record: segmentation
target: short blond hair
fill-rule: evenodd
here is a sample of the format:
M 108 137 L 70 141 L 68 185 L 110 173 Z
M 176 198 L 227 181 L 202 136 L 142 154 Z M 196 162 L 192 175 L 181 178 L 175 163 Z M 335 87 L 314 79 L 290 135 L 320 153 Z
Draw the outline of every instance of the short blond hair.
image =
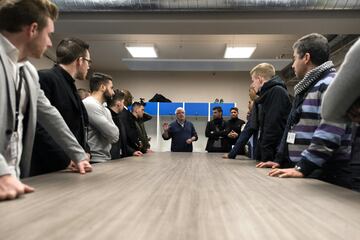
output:
M 261 63 L 254 67 L 250 72 L 250 76 L 254 76 L 253 75 L 264 77 L 266 79 L 270 79 L 275 76 L 275 67 L 272 65 L 268 63 Z

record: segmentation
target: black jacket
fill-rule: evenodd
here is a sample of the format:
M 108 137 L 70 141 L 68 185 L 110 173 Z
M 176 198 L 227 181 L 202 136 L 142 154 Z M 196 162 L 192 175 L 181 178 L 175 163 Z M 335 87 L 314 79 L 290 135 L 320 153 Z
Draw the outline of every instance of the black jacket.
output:
M 136 119 L 130 111 L 126 109 L 123 110 L 123 111 L 119 113 L 119 119 L 122 123 L 125 129 L 124 133 L 126 137 L 126 155 L 124 156 L 132 156 L 135 151 L 140 151 L 141 146 L 140 141 L 139 133 L 136 124 Z
M 52 69 L 39 71 L 39 80 L 41 88 L 53 106 L 55 106 L 62 116 L 81 146 L 89 153 L 90 149 L 87 143 L 87 136 L 88 116 L 85 108 L 77 92 L 74 79 L 63 69 L 59 66 L 54 66 Z M 47 173 L 64 169 L 71 163 L 69 158 L 62 149 L 50 136 L 40 124 L 37 124 L 30 173 L 31 176 Z
M 133 152 L 132 149 L 129 148 L 127 144 L 127 138 L 125 126 L 121 119 L 121 113 L 118 113 L 114 112 L 110 107 L 109 109 L 112 115 L 112 118 L 116 126 L 118 127 L 119 131 L 119 138 L 118 142 L 112 144 L 112 147 L 110 151 L 112 159 L 118 159 L 122 157 L 131 156 L 132 156 Z
M 156 93 L 153 97 L 153 98 L 150 99 L 149 102 L 170 102 L 172 101 L 160 94 Z
M 231 145 L 235 145 L 235 144 L 241 133 L 241 129 L 242 127 L 245 123 L 246 122 L 238 118 L 234 119 L 233 120 L 232 118 L 227 121 L 227 125 L 228 133 L 230 133 L 232 131 L 236 132 L 238 135 L 238 137 L 234 139 L 235 138 L 229 138 L 228 136 L 228 143 Z
M 209 122 L 207 124 L 205 132 L 205 136 L 208 137 L 207 145 L 206 147 L 206 151 L 211 152 L 227 152 L 229 151 L 231 147 L 228 142 L 227 137 L 228 131 L 226 121 L 222 119 L 215 119 L 217 120 L 212 120 Z
M 150 150 L 150 145 L 148 136 L 145 128 L 144 121 L 143 119 L 136 119 L 135 121 L 135 125 L 136 125 L 139 138 L 140 142 L 140 151 L 144 153 L 146 153 L 149 148 Z
M 286 125 L 287 119 L 291 109 L 291 104 L 288 92 L 284 83 L 279 77 L 275 76 L 274 78 L 266 82 L 262 87 L 259 93 L 259 98 L 255 102 L 256 106 L 258 109 L 258 119 L 260 135 L 257 147 L 257 160 L 264 161 L 273 161 L 275 157 L 278 145 L 279 145 Z

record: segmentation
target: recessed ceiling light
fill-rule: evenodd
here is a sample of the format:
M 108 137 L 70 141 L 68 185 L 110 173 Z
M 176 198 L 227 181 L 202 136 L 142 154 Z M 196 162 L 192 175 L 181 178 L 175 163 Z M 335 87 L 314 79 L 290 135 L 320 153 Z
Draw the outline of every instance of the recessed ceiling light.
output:
M 230 45 L 228 44 L 225 51 L 224 58 L 250 58 L 256 48 L 256 45 Z
M 133 58 L 156 58 L 158 57 L 157 54 L 154 44 L 126 44 L 125 46 Z

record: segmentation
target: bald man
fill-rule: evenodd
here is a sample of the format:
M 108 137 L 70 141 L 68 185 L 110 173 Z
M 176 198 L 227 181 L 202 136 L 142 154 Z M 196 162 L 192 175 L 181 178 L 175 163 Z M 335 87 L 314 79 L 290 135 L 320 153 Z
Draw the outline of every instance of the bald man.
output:
M 164 131 L 162 135 L 163 139 L 166 140 L 172 139 L 171 148 L 171 152 L 192 152 L 193 150 L 192 142 L 197 141 L 198 137 L 195 129 L 193 124 L 185 119 L 185 110 L 180 107 L 175 110 L 176 120 L 169 124 L 164 122 L 163 127 Z

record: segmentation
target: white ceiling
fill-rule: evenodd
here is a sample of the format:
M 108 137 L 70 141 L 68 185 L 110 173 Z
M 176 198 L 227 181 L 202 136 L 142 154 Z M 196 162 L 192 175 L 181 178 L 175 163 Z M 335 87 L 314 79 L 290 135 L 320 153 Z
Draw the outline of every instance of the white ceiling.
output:
M 232 66 L 224 67 L 222 62 L 214 65 L 214 61 L 223 60 L 224 53 L 226 44 L 257 44 L 257 48 L 249 62 L 237 66 L 239 71 L 248 69 L 250 65 L 262 60 L 279 64 L 277 68 L 281 68 L 291 61 L 292 53 L 292 45 L 300 36 L 313 32 L 318 32 L 324 34 L 360 34 L 360 15 L 357 11 L 327 12 L 298 12 L 285 11 L 273 13 L 262 13 L 258 12 L 229 14 L 182 13 L 178 14 L 118 13 L 62 13 L 56 23 L 56 33 L 54 39 L 54 47 L 63 37 L 77 37 L 86 41 L 90 44 L 91 57 L 94 63 L 93 67 L 97 71 L 108 71 L 151 70 L 155 66 L 148 61 L 136 62 L 137 67 L 133 68 L 134 61 L 129 61 L 130 56 L 123 44 L 128 43 L 153 43 L 157 46 L 159 58 L 158 62 L 167 63 L 158 65 L 158 71 L 173 71 L 178 69 L 169 69 L 169 65 L 177 61 L 182 63 L 187 62 L 192 68 L 188 71 L 196 71 L 196 66 L 200 66 L 198 70 L 211 68 L 215 71 L 234 71 Z M 48 54 L 55 60 L 54 48 Z M 190 64 L 197 59 L 196 64 Z M 179 67 L 181 71 L 187 70 Z
M 228 68 L 215 69 L 214 60 L 221 60 L 222 64 L 226 63 L 223 58 L 226 44 L 256 44 L 257 48 L 249 61 L 255 62 L 255 63 L 264 59 L 268 61 L 283 62 L 280 66 L 284 66 L 289 63 L 292 56 L 292 50 L 291 46 L 300 35 L 150 35 L 106 34 L 88 35 L 84 34 L 70 35 L 85 40 L 90 44 L 91 57 L 93 61 L 93 66 L 96 70 L 107 71 L 125 71 L 131 69 L 129 62 L 130 55 L 124 46 L 127 43 L 154 43 L 157 49 L 160 60 L 170 59 L 169 62 L 177 60 L 184 62 L 184 60 L 190 60 L 200 62 L 204 59 L 203 64 L 207 65 L 208 62 L 212 62 L 213 71 L 234 71 L 232 67 Z M 69 36 L 65 34 L 55 34 L 54 43 L 55 47 L 61 39 Z M 237 61 L 239 67 L 238 71 L 243 71 L 242 62 L 245 63 L 246 68 L 248 68 L 247 60 Z M 152 65 L 145 64 L 144 69 L 138 68 L 135 70 L 151 70 Z M 164 67 L 156 70 L 177 70 L 175 69 L 170 69 L 164 65 Z M 196 68 L 192 68 L 191 71 L 196 71 Z M 151 63 L 148 59 L 145 63 Z M 277 59 L 286 59 L 281 61 Z M 178 70 L 187 70 L 182 68 Z

